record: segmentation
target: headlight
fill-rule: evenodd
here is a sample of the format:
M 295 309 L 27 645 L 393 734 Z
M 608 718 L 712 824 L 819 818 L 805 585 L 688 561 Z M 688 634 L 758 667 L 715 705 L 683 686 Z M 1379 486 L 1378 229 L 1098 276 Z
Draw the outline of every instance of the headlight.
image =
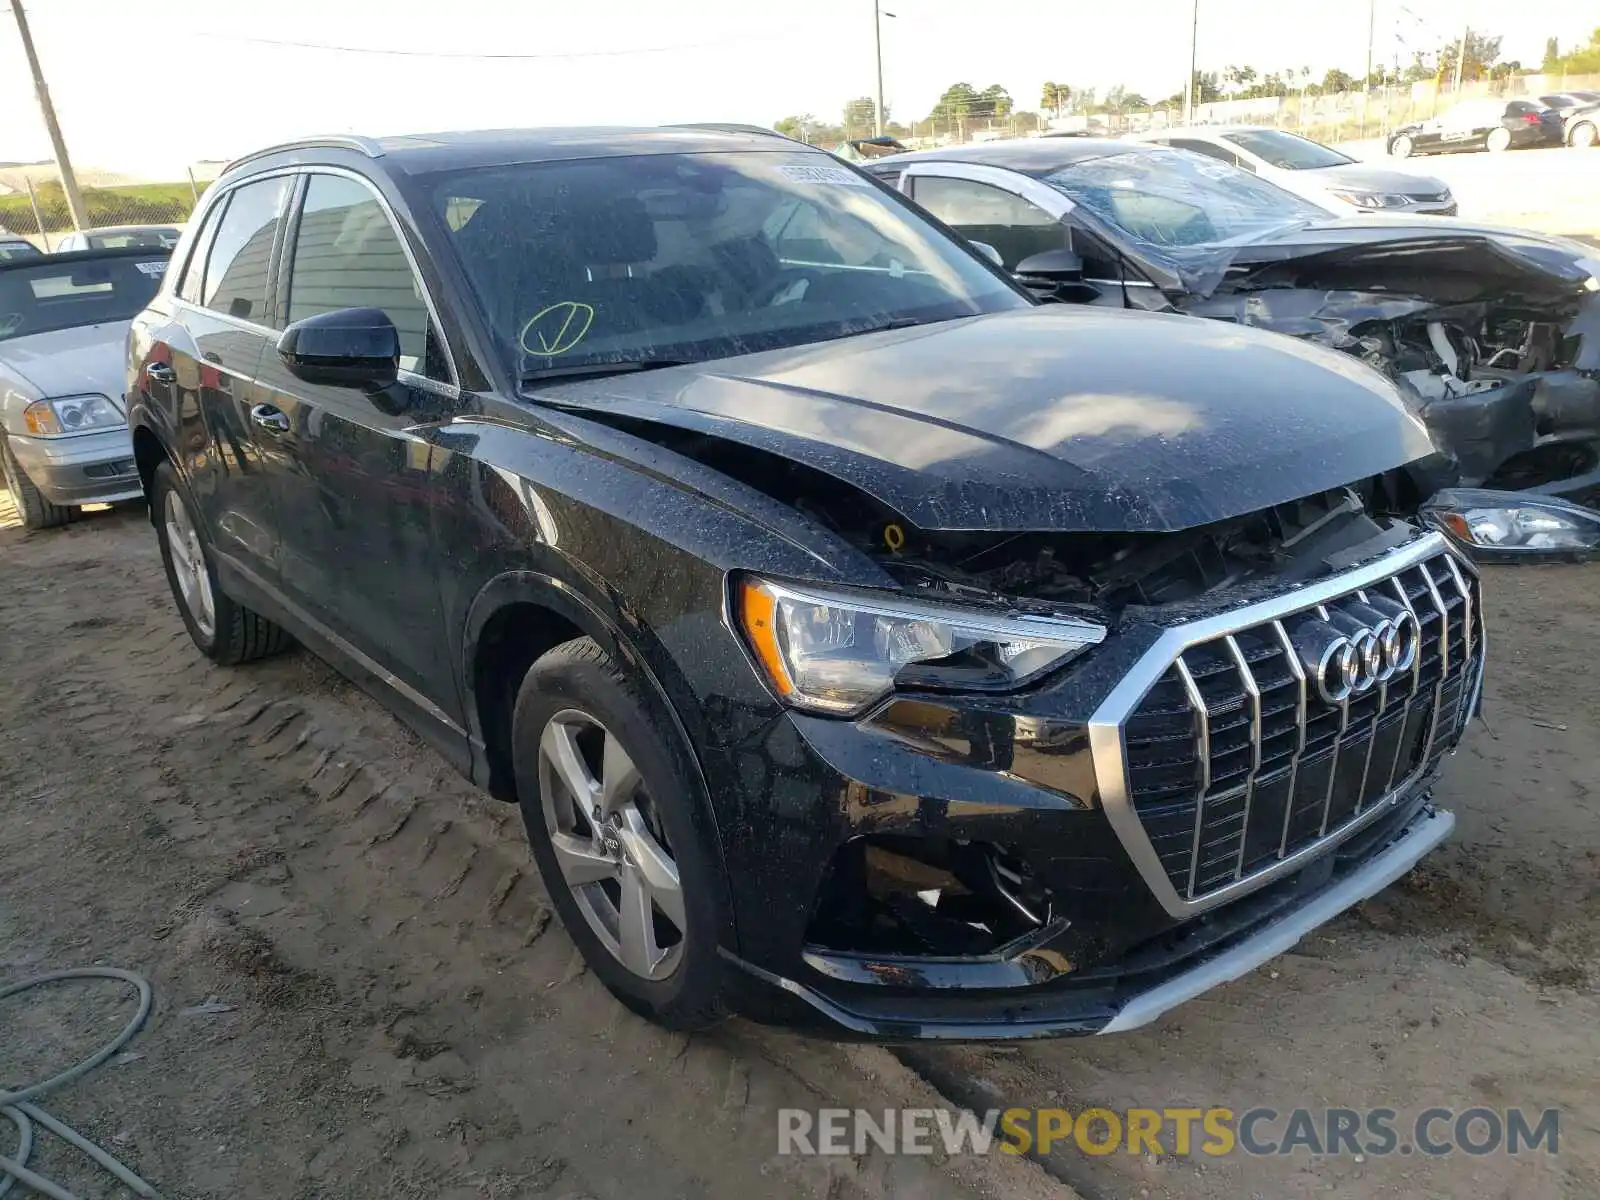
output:
M 23 410 L 24 423 L 29 432 L 39 436 L 57 436 L 125 425 L 124 415 L 105 397 L 98 395 L 87 395 L 37 401 Z
M 1411 197 L 1401 194 L 1383 194 L 1335 191 L 1331 194 L 1357 207 L 1378 209 L 1406 207 L 1411 201 Z
M 855 713 L 888 693 L 896 686 L 1000 691 L 1024 684 L 1104 640 L 1103 627 L 1070 619 L 996 615 L 884 596 L 782 584 L 745 576 L 734 583 L 735 616 L 760 666 L 779 697 L 793 706 L 831 714 Z
M 1559 498 L 1481 489 L 1443 489 L 1424 505 L 1420 513 L 1427 523 L 1447 534 L 1477 559 L 1582 558 L 1600 547 L 1600 513 Z

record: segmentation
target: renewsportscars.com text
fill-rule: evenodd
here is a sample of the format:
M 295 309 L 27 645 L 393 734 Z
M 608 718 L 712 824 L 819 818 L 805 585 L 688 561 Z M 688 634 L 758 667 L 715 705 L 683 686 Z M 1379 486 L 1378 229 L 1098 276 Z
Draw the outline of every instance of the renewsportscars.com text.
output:
M 1267 1155 L 1485 1155 L 1559 1152 L 1560 1110 L 1428 1107 L 1405 1115 L 1393 1108 L 1248 1108 L 1173 1108 L 991 1109 L 984 1113 L 936 1108 L 779 1110 L 778 1153 L 785 1155 L 861 1155 L 871 1147 L 894 1154 L 986 1155 L 995 1152 L 1023 1155 L 1071 1148 L 1086 1154 Z

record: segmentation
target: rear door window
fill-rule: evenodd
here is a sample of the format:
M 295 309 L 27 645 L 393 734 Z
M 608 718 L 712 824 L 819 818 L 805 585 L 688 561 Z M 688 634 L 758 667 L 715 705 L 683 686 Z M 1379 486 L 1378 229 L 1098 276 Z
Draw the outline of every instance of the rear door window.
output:
M 291 176 L 279 176 L 239 187 L 232 194 L 221 219 L 206 262 L 201 303 L 210 309 L 260 325 L 269 325 L 267 286 L 274 243 L 292 181 Z
M 913 199 L 970 240 L 993 246 L 1007 269 L 1014 269 L 1020 261 L 1042 251 L 1070 247 L 1070 233 L 1055 216 L 1022 196 L 987 183 L 952 177 L 913 175 Z

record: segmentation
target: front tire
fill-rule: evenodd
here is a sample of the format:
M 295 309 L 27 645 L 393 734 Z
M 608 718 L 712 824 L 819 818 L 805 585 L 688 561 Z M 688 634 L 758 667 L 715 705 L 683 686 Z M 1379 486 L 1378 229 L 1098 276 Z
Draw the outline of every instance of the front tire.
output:
M 1414 150 L 1414 143 L 1408 135 L 1400 135 L 1393 140 L 1390 145 L 1390 156 L 1403 159 L 1411 157 Z
M 1569 137 L 1569 146 L 1578 149 L 1587 149 L 1593 147 L 1600 138 L 1600 133 L 1594 123 L 1586 121 L 1574 127 Z
M 293 644 L 287 633 L 279 626 L 228 597 L 218 584 L 212 553 L 191 500 L 170 462 L 161 462 L 155 471 L 149 495 L 165 571 L 177 606 L 192 639 L 202 654 L 221 665 L 234 665 L 278 654 Z
M 1486 149 L 1492 153 L 1500 153 L 1509 149 L 1511 145 L 1511 132 L 1503 127 L 1491 130 L 1488 134 L 1485 143 Z
M 6 441 L 0 436 L 0 470 L 26 530 L 37 530 L 58 527 L 69 523 L 78 515 L 79 509 L 74 506 L 57 505 L 45 498 L 15 459 Z
M 716 947 L 727 916 L 726 888 L 701 811 L 694 775 L 676 729 L 655 714 L 635 683 L 596 642 L 586 636 L 558 646 L 535 662 L 520 687 L 513 717 L 513 762 L 520 805 L 532 851 L 557 912 L 593 972 L 624 1005 L 653 1022 L 677 1030 L 707 1029 L 725 1017 L 725 971 Z

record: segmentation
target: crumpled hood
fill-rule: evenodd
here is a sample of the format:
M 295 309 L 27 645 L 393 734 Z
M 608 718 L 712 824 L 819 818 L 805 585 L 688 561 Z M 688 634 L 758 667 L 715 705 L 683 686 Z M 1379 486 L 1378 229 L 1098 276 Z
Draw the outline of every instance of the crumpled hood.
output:
M 123 393 L 128 320 L 43 332 L 0 342 L 0 368 L 34 390 L 36 399 L 95 393 L 108 397 L 119 409 L 124 409 Z
M 1426 297 L 1441 279 L 1450 282 L 1449 295 L 1439 297 L 1440 302 L 1460 302 L 1462 284 L 1475 281 L 1474 290 L 1484 298 L 1510 294 L 1545 301 L 1580 295 L 1591 278 L 1600 275 L 1600 251 L 1569 239 L 1442 217 L 1373 215 L 1330 219 L 1292 225 L 1237 244 L 1170 249 L 1153 246 L 1144 250 L 1167 277 L 1157 282 L 1195 298 L 1207 298 L 1224 285 L 1272 285 L 1272 268 L 1282 265 L 1285 271 L 1318 268 L 1393 272 L 1396 285 L 1384 290 Z
M 1384 378 L 1348 355 L 1219 323 L 1107 309 L 1047 306 L 539 390 L 534 400 L 693 430 L 805 465 L 855 486 L 920 527 L 941 530 L 1163 532 L 1198 526 L 1343 485 L 1395 468 L 1431 452 L 1428 436 Z

